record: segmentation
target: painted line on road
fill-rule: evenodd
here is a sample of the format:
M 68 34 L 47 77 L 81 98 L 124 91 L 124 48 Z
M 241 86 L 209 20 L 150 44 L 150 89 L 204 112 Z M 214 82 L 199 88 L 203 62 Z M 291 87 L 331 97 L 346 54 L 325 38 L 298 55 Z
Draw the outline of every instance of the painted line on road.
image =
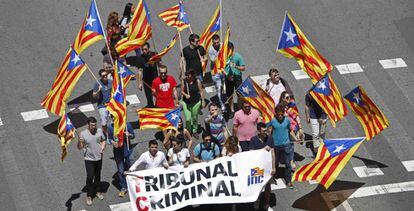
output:
M 269 78 L 267 74 L 263 74 L 265 75 L 259 75 L 250 77 L 258 84 L 258 85 L 262 87 L 262 86 L 266 84 L 267 79 Z
M 320 183 L 316 180 L 311 180 L 310 179 L 309 184 L 313 185 L 314 184 L 318 184 Z
M 93 111 L 95 110 L 93 104 L 89 104 L 85 105 L 77 107 L 81 112 L 86 112 Z M 70 111 L 72 111 L 77 108 L 71 108 Z
M 334 67 L 336 67 L 341 75 L 346 74 L 354 73 L 363 72 L 363 70 L 361 66 L 357 63 L 350 63 L 348 64 L 337 65 Z
M 42 109 L 38 110 L 24 112 L 21 112 L 22 118 L 23 116 L 24 121 L 31 121 L 40 119 L 49 118 L 47 111 L 45 109 Z
M 357 175 L 361 178 L 369 177 L 374 176 L 384 175 L 384 174 L 378 166 L 374 165 L 373 165 L 369 167 L 365 166 L 363 166 L 355 167 L 353 168 Z
M 139 100 L 137 95 L 128 95 L 127 94 L 126 99 L 129 103 L 130 104 L 139 104 L 140 102 L 140 100 Z
M 205 87 L 205 91 L 208 93 L 211 93 L 216 92 L 215 86 L 207 86 L 209 87 Z
M 285 189 L 287 187 L 284 182 L 281 178 L 278 178 L 276 181 L 277 184 L 271 184 L 271 190 Z
M 4 125 L 3 124 L 3 122 L 1 118 L 0 119 L 0 126 Z
M 295 78 L 297 80 L 308 79 L 310 78 L 304 71 L 300 69 L 301 70 L 295 70 L 291 71 L 291 72 Z
M 395 183 L 389 184 L 372 186 L 368 187 L 362 187 L 356 190 L 349 198 L 359 198 L 377 195 L 380 195 L 392 193 L 406 192 L 410 191 L 414 191 L 414 181 L 411 181 L 407 182 Z
M 379 60 L 379 62 L 385 70 L 386 69 L 399 68 L 403 67 L 407 67 L 407 65 L 403 59 L 401 58 L 396 58 L 394 59 L 389 59 L 383 60 Z
M 132 208 L 130 202 L 126 202 L 117 204 L 111 205 L 109 205 L 110 209 L 113 211 L 128 211 L 132 210 Z
M 402 163 L 408 172 L 410 172 L 414 171 L 414 160 L 409 160 L 407 161 L 402 161 Z

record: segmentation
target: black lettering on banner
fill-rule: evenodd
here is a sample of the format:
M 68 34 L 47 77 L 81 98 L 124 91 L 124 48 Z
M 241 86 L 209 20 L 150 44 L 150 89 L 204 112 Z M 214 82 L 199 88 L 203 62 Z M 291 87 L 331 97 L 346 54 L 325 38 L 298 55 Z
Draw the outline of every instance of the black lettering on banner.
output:
M 225 196 L 230 196 L 230 194 L 226 185 L 224 181 L 222 180 L 220 180 L 217 185 L 215 192 L 215 197 L 219 196 L 222 192 Z
M 165 194 L 165 203 L 166 207 L 167 207 L 171 206 L 170 199 L 170 195 L 169 194 Z
M 169 189 L 175 188 L 179 186 L 180 185 L 179 180 L 179 175 L 175 173 L 168 173 L 165 175 L 166 179 L 166 185 L 168 188 Z
M 153 192 L 154 191 L 159 191 L 159 188 L 157 186 L 157 178 L 151 175 L 152 176 L 146 176 L 144 177 L 145 183 L 146 192 L 150 192 L 152 187 Z
M 181 184 L 184 185 L 189 185 L 193 183 L 195 179 L 194 171 L 190 171 L 189 174 L 190 178 L 189 181 L 186 181 L 185 174 L 182 173 L 180 176 L 181 176 Z
M 211 174 L 210 167 L 208 166 L 206 166 L 205 171 L 202 169 L 196 169 L 197 179 L 197 181 L 201 181 L 202 178 L 201 177 L 202 174 L 204 178 L 207 179 L 211 178 Z
M 233 173 L 232 170 L 233 170 L 232 166 L 232 162 L 231 161 L 227 161 L 228 171 L 228 175 L 232 177 L 236 177 L 239 175 L 237 173 Z
M 184 200 L 188 200 L 189 198 L 189 189 L 183 189 L 181 195 L 177 192 L 175 192 L 171 193 L 171 198 L 173 206 L 175 204 L 177 204 L 177 202 L 180 202 Z
M 212 188 L 212 184 L 211 182 L 207 182 L 207 187 L 203 184 L 199 184 L 197 185 L 198 195 L 200 198 L 203 194 L 203 192 L 207 194 L 207 196 L 212 197 L 213 195 Z
M 192 200 L 194 198 L 196 198 L 196 188 L 197 187 L 193 186 L 191 188 L 191 196 Z
M 151 197 L 150 204 L 151 204 L 151 208 L 154 210 L 158 209 L 157 208 L 163 209 L 166 207 L 163 205 L 163 201 L 164 199 L 162 198 L 157 201 L 153 201 L 155 200 Z
M 237 193 L 235 190 L 235 188 L 234 181 L 230 181 L 231 195 L 234 196 L 241 196 L 241 193 Z
M 212 177 L 215 178 L 218 174 L 222 174 L 223 176 L 227 176 L 227 174 L 225 170 L 224 169 L 223 165 L 221 163 L 217 163 L 219 164 L 216 164 L 214 168 L 213 175 Z

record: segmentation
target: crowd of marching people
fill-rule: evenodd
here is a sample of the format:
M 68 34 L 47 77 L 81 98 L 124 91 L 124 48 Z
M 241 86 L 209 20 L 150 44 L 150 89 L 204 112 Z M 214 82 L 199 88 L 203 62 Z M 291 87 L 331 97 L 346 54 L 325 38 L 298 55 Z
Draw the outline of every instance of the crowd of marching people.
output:
M 182 49 L 180 68 L 184 74 L 176 77 L 168 73 L 169 69 L 161 60 L 150 64 L 149 59 L 156 53 L 148 42 L 131 54 L 138 61 L 130 67 L 136 69 L 136 87 L 145 93 L 147 108 L 181 108 L 183 116 L 179 117 L 178 128 L 162 130 L 163 138 L 159 140 L 151 140 L 148 144 L 148 151 L 141 154 L 135 161 L 130 142 L 137 136 L 132 127 L 128 122 L 124 138 L 128 143 L 118 146 L 119 137 L 113 136 L 114 130 L 113 121 L 106 107 L 111 97 L 114 66 L 111 65 L 117 60 L 128 65 L 127 59 L 117 56 L 115 48 L 116 43 L 127 35 L 128 26 L 135 9 L 133 4 L 128 3 L 121 18 L 117 12 L 111 12 L 108 17 L 106 31 L 109 48 L 102 49 L 103 59 L 103 68 L 99 70 L 99 82 L 93 86 L 93 97 L 97 99 L 97 105 L 99 113 L 99 121 L 93 117 L 88 117 L 88 127 L 80 135 L 77 148 L 85 150 L 84 156 L 87 178 L 86 182 L 87 192 L 86 204 L 91 205 L 94 195 L 100 200 L 104 197 L 99 187 L 102 164 L 102 154 L 107 144 L 112 146 L 116 164 L 120 189 L 119 196 L 123 198 L 128 191 L 125 176 L 129 172 L 138 170 L 140 166 L 145 169 L 160 167 L 166 168 L 177 165 L 189 166 L 193 162 L 207 162 L 222 156 L 232 156 L 233 154 L 251 150 L 264 149 L 272 152 L 273 164 L 271 173 L 274 177 L 279 163 L 285 164 L 284 179 L 288 188 L 294 188 L 291 181 L 292 173 L 296 167 L 294 160 L 294 143 L 304 143 L 303 122 L 309 123 L 312 133 L 313 151 L 316 155 L 319 144 L 324 138 L 327 116 L 309 93 L 305 98 L 305 121 L 302 121 L 298 114 L 296 105 L 292 106 L 295 96 L 287 81 L 280 76 L 278 69 L 272 68 L 268 71 L 269 78 L 261 85 L 263 90 L 269 94 L 275 103 L 275 116 L 270 122 L 264 123 L 260 112 L 248 102 L 235 94 L 243 81 L 243 74 L 247 69 L 243 56 L 238 52 L 235 44 L 229 42 L 228 47 L 231 53 L 224 72 L 211 75 L 217 97 L 209 102 L 206 95 L 204 83 L 207 77 L 203 73 L 203 66 L 209 62 L 211 71 L 214 67 L 216 58 L 222 45 L 220 38 L 217 34 L 212 37 L 212 44 L 207 50 L 199 44 L 200 38 L 197 34 L 191 34 L 188 39 L 189 45 Z M 269 210 L 270 182 L 264 189 L 264 208 Z M 208 114 L 204 120 L 199 117 L 204 114 Z

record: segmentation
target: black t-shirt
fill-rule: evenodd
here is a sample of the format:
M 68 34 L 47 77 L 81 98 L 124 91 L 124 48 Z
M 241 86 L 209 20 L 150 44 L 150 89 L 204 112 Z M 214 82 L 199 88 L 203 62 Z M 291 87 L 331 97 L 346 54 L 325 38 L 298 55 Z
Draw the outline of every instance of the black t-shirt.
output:
M 309 109 L 309 114 L 311 119 L 326 119 L 327 117 L 326 113 L 323 110 L 319 105 L 308 92 L 305 97 L 305 103 L 306 105 Z
M 198 81 L 195 81 L 191 84 L 186 81 L 185 80 L 184 92 L 189 93 L 190 97 L 189 99 L 188 99 L 184 97 L 183 96 L 183 100 L 186 104 L 190 105 L 194 105 L 200 101 L 201 97 L 198 86 Z
M 186 46 L 183 50 L 184 57 L 186 62 L 186 71 L 187 71 L 191 68 L 195 71 L 195 75 L 197 76 L 202 74 L 202 67 L 200 59 L 200 56 L 204 56 L 206 53 L 206 52 L 203 46 L 198 46 L 198 47 L 194 49 L 193 50 L 190 46 Z M 200 54 L 201 55 L 199 55 L 197 51 L 198 48 Z
M 142 54 L 139 56 L 138 57 L 137 67 L 143 69 L 143 80 L 148 83 L 151 84 L 152 82 L 158 75 L 156 64 L 148 64 L 147 61 L 154 55 L 156 55 L 156 52 L 150 52 L 150 53 L 146 55 Z
M 254 136 L 253 136 L 250 141 L 250 149 L 253 150 L 261 149 L 266 147 L 267 146 L 274 148 L 274 142 L 272 136 L 267 135 L 266 141 L 265 139 L 263 143 L 259 138 L 258 135 Z

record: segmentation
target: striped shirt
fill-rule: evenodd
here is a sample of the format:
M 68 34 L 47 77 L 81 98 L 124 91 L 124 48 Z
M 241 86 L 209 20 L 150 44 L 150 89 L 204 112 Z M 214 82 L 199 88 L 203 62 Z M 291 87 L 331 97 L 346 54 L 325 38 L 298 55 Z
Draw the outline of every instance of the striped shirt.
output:
M 218 144 L 223 145 L 225 141 L 224 131 L 225 129 L 223 128 L 227 126 L 226 125 L 224 117 L 221 115 L 217 115 L 217 116 L 212 118 L 210 122 L 207 121 L 208 119 L 209 118 L 205 119 L 205 123 L 207 131 L 212 135 L 212 137 Z

